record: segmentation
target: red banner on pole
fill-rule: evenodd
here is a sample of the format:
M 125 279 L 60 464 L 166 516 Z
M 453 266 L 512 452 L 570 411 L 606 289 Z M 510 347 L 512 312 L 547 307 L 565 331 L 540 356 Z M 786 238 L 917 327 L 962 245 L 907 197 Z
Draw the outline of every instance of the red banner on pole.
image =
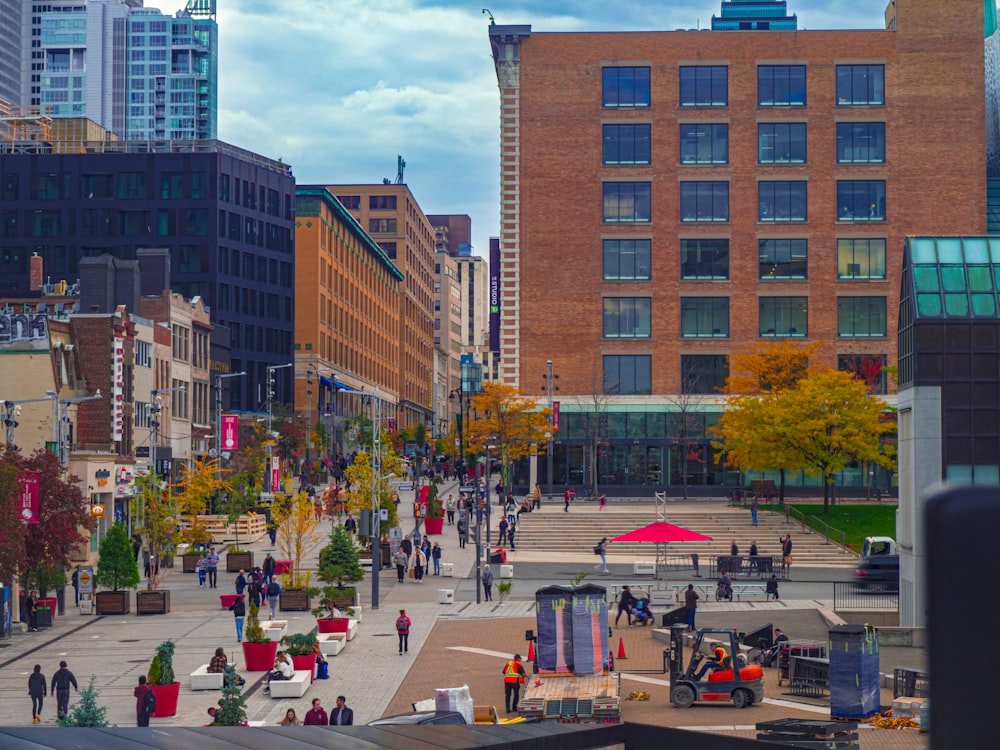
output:
M 557 433 L 560 429 L 560 401 L 553 401 L 552 410 L 552 422 L 553 430 Z
M 238 449 L 238 415 L 232 414 L 224 414 L 222 417 L 222 426 L 221 449 L 227 451 L 234 451 Z
M 276 456 L 271 459 L 272 463 L 271 467 L 272 485 L 271 491 L 273 493 L 278 491 L 280 486 L 280 458 Z
M 39 524 L 38 512 L 39 496 L 39 471 L 24 471 L 19 473 L 17 479 L 19 491 L 19 501 L 22 520 L 29 524 Z

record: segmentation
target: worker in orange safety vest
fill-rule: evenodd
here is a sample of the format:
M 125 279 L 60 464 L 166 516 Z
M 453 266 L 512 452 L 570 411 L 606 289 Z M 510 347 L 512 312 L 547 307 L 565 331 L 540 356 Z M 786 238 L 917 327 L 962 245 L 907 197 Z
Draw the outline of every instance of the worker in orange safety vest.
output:
M 519 654 L 515 654 L 512 660 L 508 661 L 503 669 L 505 692 L 505 698 L 506 712 L 509 714 L 517 711 L 519 698 L 520 686 L 526 679 L 526 673 Z

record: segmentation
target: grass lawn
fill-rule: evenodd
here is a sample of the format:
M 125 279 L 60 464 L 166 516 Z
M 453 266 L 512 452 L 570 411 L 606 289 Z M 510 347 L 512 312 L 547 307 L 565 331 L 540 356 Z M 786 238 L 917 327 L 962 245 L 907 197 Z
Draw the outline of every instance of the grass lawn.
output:
M 810 504 L 790 504 L 791 508 L 805 515 L 807 525 L 822 532 L 824 528 L 820 521 L 826 522 L 834 530 L 846 532 L 846 542 L 856 551 L 860 552 L 862 540 L 867 536 L 887 536 L 895 538 L 896 534 L 895 519 L 896 506 L 878 505 L 840 505 L 830 506 L 828 515 L 824 515 L 822 505 Z M 777 505 L 761 505 L 760 509 L 784 513 L 783 507 Z M 838 533 L 831 531 L 835 543 L 840 541 Z

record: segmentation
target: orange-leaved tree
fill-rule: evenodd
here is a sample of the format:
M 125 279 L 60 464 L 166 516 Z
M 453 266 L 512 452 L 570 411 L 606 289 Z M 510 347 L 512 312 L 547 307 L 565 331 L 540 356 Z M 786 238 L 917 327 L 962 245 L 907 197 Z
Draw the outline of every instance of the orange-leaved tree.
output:
M 219 492 L 228 489 L 222 476 L 230 471 L 220 467 L 221 459 L 202 459 L 192 458 L 190 462 L 182 465 L 180 481 L 170 486 L 175 490 L 174 497 L 178 510 L 187 517 L 188 528 L 182 533 L 182 539 L 193 545 L 210 543 L 211 535 L 206 531 L 204 521 L 198 517 L 205 513 L 209 504 Z
M 311 576 L 302 570 L 302 564 L 306 554 L 319 540 L 318 530 L 319 522 L 316 516 L 313 501 L 304 490 L 289 496 L 282 496 L 275 500 L 272 507 L 272 512 L 275 523 L 279 526 L 280 534 L 278 545 L 279 551 L 284 558 L 292 561 L 292 569 L 283 578 L 284 588 L 308 588 Z
M 543 449 L 551 437 L 549 421 L 550 410 L 539 406 L 535 400 L 524 396 L 514 387 L 492 382 L 484 383 L 482 391 L 470 397 L 470 406 L 476 418 L 469 421 L 466 433 L 469 447 L 482 452 L 488 445 L 498 447 L 504 486 L 509 487 L 511 483 L 511 470 L 513 462 L 530 454 L 533 443 Z

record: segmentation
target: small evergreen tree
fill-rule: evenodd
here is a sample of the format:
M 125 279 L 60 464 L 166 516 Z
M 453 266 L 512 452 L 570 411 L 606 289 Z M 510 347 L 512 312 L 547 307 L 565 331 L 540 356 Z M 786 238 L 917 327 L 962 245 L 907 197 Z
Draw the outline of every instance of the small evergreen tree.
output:
M 241 726 L 247 724 L 246 705 L 242 693 L 245 682 L 239 675 L 232 664 L 227 664 L 224 670 L 222 697 L 219 702 L 220 706 L 217 711 L 213 725 L 226 726 Z
M 97 700 L 101 692 L 95 688 L 96 676 L 91 676 L 89 683 L 79 692 L 79 699 L 71 708 L 66 715 L 57 720 L 59 725 L 63 727 L 110 727 L 106 715 L 107 711 L 106 707 L 99 705 Z
M 338 525 L 333 527 L 330 537 L 330 542 L 319 553 L 319 577 L 322 581 L 337 584 L 338 588 L 344 588 L 343 583 L 353 583 L 364 579 L 364 570 L 360 563 L 360 556 L 358 548 L 354 545 L 345 529 Z
M 265 638 L 263 629 L 259 620 L 259 606 L 255 600 L 251 598 L 249 606 L 249 613 L 247 618 L 244 633 L 246 643 L 263 643 L 270 640 Z
M 97 585 L 108 587 L 115 591 L 125 588 L 134 588 L 138 585 L 140 580 L 137 562 L 125 528 L 120 524 L 115 523 L 99 546 L 99 557 L 95 579 Z
M 153 659 L 147 677 L 147 682 L 151 685 L 168 685 L 172 684 L 176 681 L 174 671 L 172 665 L 172 659 L 175 648 L 175 644 L 168 640 L 160 644 L 156 650 L 156 654 Z

